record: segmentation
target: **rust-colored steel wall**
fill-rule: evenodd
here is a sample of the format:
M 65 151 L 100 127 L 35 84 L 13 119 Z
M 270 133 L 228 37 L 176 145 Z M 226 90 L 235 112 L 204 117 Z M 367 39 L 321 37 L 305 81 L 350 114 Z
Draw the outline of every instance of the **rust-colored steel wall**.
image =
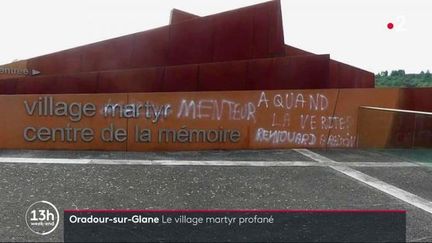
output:
M 405 88 L 404 91 L 404 96 L 402 102 L 401 100 L 401 105 L 402 109 L 411 110 L 424 111 L 428 112 L 432 112 L 432 103 L 431 99 L 432 95 L 432 88 Z
M 399 108 L 401 93 L 400 89 L 340 89 L 338 96 L 338 101 L 334 111 L 334 117 L 343 117 L 345 116 L 350 117 L 350 126 L 357 128 L 360 121 L 362 125 L 373 127 L 379 125 L 372 120 L 359 121 L 358 112 L 359 107 L 364 106 L 373 106 L 387 108 Z M 382 138 L 387 139 L 390 134 L 385 128 L 381 132 L 370 134 L 359 133 L 357 130 L 354 134 L 358 134 L 359 141 L 365 136 L 369 136 L 373 137 L 376 136 Z M 331 129 L 328 143 L 335 145 L 338 143 L 338 130 Z M 387 123 L 387 127 L 391 127 L 391 123 Z
M 83 72 L 167 65 L 173 65 L 235 60 L 266 57 L 284 56 L 284 48 L 282 20 L 279 1 L 272 1 L 249 7 L 213 15 L 194 19 L 147 31 L 121 37 L 34 58 L 28 60 L 28 67 L 41 71 L 44 75 Z
M 2 94 L 25 93 L 69 93 L 110 92 L 194 91 L 268 89 L 279 89 L 354 88 L 367 88 L 374 87 L 374 74 L 331 60 L 323 60 L 321 56 L 284 44 L 280 1 L 273 1 L 205 17 L 200 17 L 178 10 L 172 10 L 171 25 L 75 48 L 30 59 L 26 62 L 26 68 L 40 70 L 40 77 L 32 78 L 30 77 L 13 81 L 8 80 L 0 84 L 0 90 Z M 140 74 L 147 78 L 147 73 L 156 71 L 130 71 L 135 68 L 164 68 L 163 77 L 158 84 L 153 77 L 145 83 L 129 81 L 129 77 L 138 78 Z M 100 74 L 108 77 L 108 83 L 102 83 L 100 78 L 88 80 L 85 73 L 121 70 L 126 73 Z M 114 76 L 121 78 L 125 76 L 127 86 L 136 87 L 135 91 L 115 83 L 123 80 L 113 81 L 110 77 Z M 304 56 L 304 59 L 274 59 L 271 64 L 266 60 L 257 60 L 263 58 L 284 57 L 295 57 Z M 192 67 L 173 67 L 179 65 L 192 64 L 198 65 L 196 78 L 193 78 Z M 172 78 L 174 73 L 185 75 L 186 80 L 179 81 Z M 252 82 L 246 81 L 252 71 L 258 76 L 251 77 Z M 235 62 L 237 60 L 249 60 L 248 65 Z M 27 87 L 22 87 L 22 83 L 29 83 L 30 79 L 35 81 Z M 53 85 L 66 87 L 57 92 Z M 77 84 L 62 83 L 66 79 Z M 218 78 L 227 78 L 219 83 Z M 244 70 L 256 68 L 257 70 L 246 71 Z M 90 81 L 83 85 L 84 80 Z M 262 74 L 268 74 L 263 79 Z M 167 75 L 167 81 L 162 83 Z M 199 71 L 204 71 L 204 75 Z
M 388 146 L 389 139 L 391 135 L 392 126 L 394 118 L 392 113 L 379 113 L 378 116 L 375 110 L 364 109 L 360 108 L 358 115 L 358 144 L 359 148 L 384 148 Z
M 25 60 L 21 60 L 23 61 L 18 61 L 8 64 L 4 65 L 0 65 L 0 68 L 4 69 L 5 68 L 23 70 L 23 69 L 27 69 L 27 61 Z M 5 72 L 1 71 L 3 72 L 0 72 L 0 84 L 4 79 L 8 79 L 20 77 L 24 77 L 26 75 L 21 74 L 17 75 L 18 74 L 12 74 Z
M 0 82 L 0 94 L 44 94 L 89 93 L 157 92 L 194 91 L 252 90 L 271 89 L 308 89 L 312 87 L 325 88 L 328 81 L 329 72 L 328 67 L 329 55 L 307 55 L 303 56 L 257 59 L 242 61 L 213 63 L 193 65 L 171 66 L 164 67 L 106 71 L 61 75 L 29 77 L 4 81 Z
M 11 148 L 22 149 L 30 148 L 33 149 L 59 149 L 63 148 L 67 149 L 84 150 L 126 150 L 126 143 L 102 143 L 99 139 L 89 143 L 85 142 L 69 143 L 45 142 L 25 142 L 23 134 L 25 127 L 29 126 L 41 128 L 48 128 L 67 127 L 67 124 L 71 124 L 72 127 L 100 127 L 107 126 L 113 123 L 117 127 L 126 127 L 127 120 L 116 119 L 108 117 L 97 116 L 83 119 L 77 125 L 68 118 L 64 117 L 49 118 L 45 116 L 28 116 L 25 111 L 24 101 L 36 100 L 40 96 L 0 96 L 0 111 L 4 114 L 8 113 L 12 115 L 6 115 L 0 116 L 1 137 L 0 144 L 0 148 L 5 149 Z M 74 102 L 81 102 L 85 103 L 90 102 L 97 104 L 102 104 L 108 101 L 119 103 L 127 103 L 127 95 L 123 94 L 119 94 L 99 95 L 93 94 L 91 95 L 72 95 L 68 96 L 62 95 L 55 96 L 63 101 L 70 104 Z M 98 132 L 96 135 L 99 136 Z
M 330 60 L 330 80 L 331 82 L 328 87 L 331 88 L 371 88 L 375 87 L 375 78 L 373 73 L 351 66 L 334 60 Z
M 285 148 L 323 148 L 327 147 L 350 148 L 357 148 L 358 116 L 359 105 L 370 105 L 391 108 L 398 108 L 400 89 L 360 89 L 354 90 L 322 89 L 316 90 L 239 91 L 223 92 L 198 92 L 109 94 L 0 96 L 0 113 L 13 115 L 0 116 L 1 137 L 0 148 L 19 149 L 75 149 L 143 151 L 154 150 L 244 149 Z M 66 128 L 70 130 L 89 128 L 95 133 L 92 141 L 83 141 L 79 133 L 76 141 L 62 141 L 61 132 Z M 391 138 L 391 124 L 387 124 L 387 129 L 376 129 L 373 135 L 382 140 L 370 140 L 380 147 L 387 146 Z M 74 106 L 69 109 L 70 114 L 63 114 L 64 110 L 57 111 L 57 116 L 49 107 L 61 107 L 65 105 Z M 382 121 L 367 119 L 360 123 L 371 128 L 382 124 Z M 78 111 L 88 104 L 96 106 L 93 114 Z M 118 105 L 126 105 L 123 115 L 130 118 L 120 117 L 119 108 L 111 108 Z M 37 133 L 41 136 L 36 141 L 25 141 L 24 135 L 30 140 L 34 140 Z M 360 138 L 361 146 L 368 146 L 367 141 Z M 140 105 L 139 113 L 130 112 Z M 49 133 L 55 133 L 55 143 Z M 200 134 L 208 136 L 204 142 Z M 392 118 L 384 121 L 392 123 Z M 127 133 L 127 137 L 117 133 Z M 110 141 L 117 136 L 119 140 Z M 362 137 L 363 129 L 358 133 Z M 146 106 L 153 107 L 146 111 Z M 46 139 L 50 141 L 39 141 Z
M 285 45 L 285 55 L 287 56 L 291 56 L 308 55 L 316 55 L 314 54 L 306 51 L 289 45 Z
M 432 148 L 432 115 L 416 115 L 414 122 L 414 128 L 415 126 L 414 133 L 413 143 L 412 147 L 425 148 Z
M 432 113 L 426 114 L 400 111 L 384 110 L 379 110 L 367 108 L 361 108 L 359 112 L 359 124 L 358 128 L 359 142 L 359 147 L 370 148 L 382 148 L 386 147 L 395 148 L 432 148 Z
M 170 17 L 170 24 L 174 24 L 190 20 L 197 18 L 199 18 L 199 16 L 193 14 L 180 10 L 176 9 L 172 9 Z
M 333 60 L 330 60 L 330 75 L 329 82 L 320 86 L 310 86 L 306 88 L 375 88 L 375 77 L 373 73 L 348 65 L 344 63 Z M 312 53 L 289 45 L 285 45 L 285 56 L 286 56 L 316 55 Z M 197 16 L 183 11 L 178 12 L 173 10 L 172 16 L 176 17 L 178 14 L 178 18 L 184 20 L 197 18 Z M 264 18 L 257 19 L 260 24 L 265 28 L 268 24 Z M 265 41 L 265 36 L 258 36 L 254 38 L 261 38 L 260 42 L 261 41 Z M 281 87 L 282 90 L 285 87 Z
M 38 76 L 22 76 L 0 75 L 0 137 L 0 148 L 120 150 L 126 151 L 169 150 L 296 148 L 414 147 L 432 147 L 432 119 L 428 116 L 388 113 L 379 115 L 373 111 L 358 108 L 364 106 L 432 111 L 432 102 L 429 102 L 432 89 L 357 89 L 374 87 L 374 74 L 331 59 L 329 55 L 318 55 L 284 44 L 280 1 L 273 1 L 205 17 L 201 17 L 178 10 L 172 10 L 170 25 L 18 62 L 8 65 L 18 68 L 36 69 L 42 73 Z M 86 105 L 95 106 L 95 113 L 77 120 L 73 116 Z M 42 140 L 49 136 L 49 132 L 55 132 L 54 141 L 24 141 L 37 133 Z M 66 142 L 57 140 L 68 138 L 65 133 L 72 130 L 78 133 L 78 140 Z M 91 141 L 84 141 L 82 133 L 93 132 Z M 124 106 L 124 118 L 114 112 Z M 114 137 L 121 140 L 112 141 Z

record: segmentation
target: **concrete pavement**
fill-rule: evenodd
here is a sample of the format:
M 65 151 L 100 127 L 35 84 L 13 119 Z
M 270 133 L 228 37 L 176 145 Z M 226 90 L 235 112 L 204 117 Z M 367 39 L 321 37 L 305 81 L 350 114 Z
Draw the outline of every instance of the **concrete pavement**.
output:
M 62 209 L 278 209 L 407 209 L 407 240 L 412 241 L 432 242 L 432 214 L 426 210 L 432 198 L 432 169 L 427 150 L 418 152 L 423 153 L 421 161 L 416 160 L 415 151 L 387 150 L 286 150 L 238 151 L 172 152 L 148 153 L 40 151 L 9 151 L 0 151 L 0 209 L 0 241 L 63 241 L 63 228 L 62 221 L 54 232 L 47 236 L 38 236 L 27 228 L 24 217 L 27 208 L 34 202 L 41 200 L 49 201 L 56 205 L 62 215 Z M 403 199 L 403 194 L 393 194 L 385 188 L 394 188 L 424 200 L 419 205 L 412 201 Z M 352 175 L 365 175 L 388 187 L 376 187 Z M 333 167 L 348 168 L 349 173 L 342 173 Z

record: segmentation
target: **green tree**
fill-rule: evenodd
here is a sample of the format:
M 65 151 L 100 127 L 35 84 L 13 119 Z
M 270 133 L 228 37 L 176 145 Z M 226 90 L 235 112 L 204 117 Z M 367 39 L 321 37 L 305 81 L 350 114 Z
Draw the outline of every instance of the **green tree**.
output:
M 426 72 L 422 71 L 418 74 L 405 74 L 405 70 L 399 69 L 401 70 L 394 70 L 390 72 L 390 75 L 388 75 L 388 71 L 384 71 L 377 74 L 375 76 L 376 87 L 432 87 L 432 75 L 428 69 Z

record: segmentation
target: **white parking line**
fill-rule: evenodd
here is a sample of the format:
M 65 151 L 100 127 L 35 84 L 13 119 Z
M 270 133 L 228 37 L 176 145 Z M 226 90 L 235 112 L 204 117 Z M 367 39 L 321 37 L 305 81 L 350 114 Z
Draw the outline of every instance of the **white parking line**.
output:
M 418 167 L 422 165 L 420 165 L 416 163 L 406 162 L 348 162 L 344 164 L 344 165 L 348 167 Z M 327 164 L 331 165 L 333 164 L 325 163 L 323 164 Z
M 325 165 L 312 161 L 229 161 L 225 160 L 209 161 L 201 160 L 197 161 L 189 160 L 132 160 L 100 159 L 80 159 L 46 158 L 27 158 L 5 157 L 0 157 L 0 163 L 39 164 L 86 164 L 109 165 L 150 165 L 173 166 L 257 166 L 261 167 L 266 166 L 298 166 L 302 167 L 313 166 L 325 166 Z
M 0 163 L 28 163 L 32 164 L 36 163 L 47 164 L 87 164 L 91 162 L 91 159 L 75 159 L 55 158 L 37 158 L 9 157 L 0 157 Z
M 322 166 L 326 166 L 320 164 L 313 161 L 228 161 L 224 160 L 216 161 L 210 161 L 202 160 L 198 161 L 184 160 L 104 160 L 94 159 L 88 164 L 111 165 L 142 165 L 165 166 L 238 166 L 261 167 L 279 167 L 283 166 L 288 167 L 299 167 Z
M 334 161 L 328 158 L 313 152 L 307 149 L 293 149 L 296 151 L 305 156 L 315 160 L 320 163 L 327 164 L 329 165 L 329 167 L 354 179 L 361 182 L 401 200 L 425 211 L 432 214 L 432 202 L 406 191 L 382 181 L 378 179 L 365 174 L 361 172 L 346 166 L 346 164 Z
M 315 162 L 318 160 L 312 161 L 241 161 L 219 160 L 150 160 L 112 159 L 78 159 L 56 158 L 28 158 L 6 157 L 0 157 L 0 163 L 18 163 L 23 164 L 27 163 L 34 164 L 86 164 L 109 165 L 148 165 L 171 166 L 240 166 L 263 167 L 309 167 L 313 166 L 320 167 L 334 165 L 334 162 L 321 160 L 320 163 Z M 420 165 L 414 163 L 404 162 L 351 162 L 346 166 L 353 167 L 416 167 Z

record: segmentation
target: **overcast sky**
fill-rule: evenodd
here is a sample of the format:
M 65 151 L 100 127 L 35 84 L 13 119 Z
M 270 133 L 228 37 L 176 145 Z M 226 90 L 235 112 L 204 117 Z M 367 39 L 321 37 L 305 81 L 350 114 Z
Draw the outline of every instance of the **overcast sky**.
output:
M 283 21 L 286 43 L 319 54 L 331 54 L 332 58 L 376 73 L 385 70 L 404 69 L 408 72 L 419 72 L 423 70 L 432 70 L 432 0 L 282 0 Z M 0 5 L 1 9 L 0 16 L 0 63 L 5 64 L 17 59 L 25 59 L 94 42 L 150 29 L 168 24 L 171 9 L 176 8 L 203 16 L 262 2 L 257 0 L 122 0 L 1 0 Z M 390 30 L 386 27 L 389 22 L 394 23 L 395 28 Z

